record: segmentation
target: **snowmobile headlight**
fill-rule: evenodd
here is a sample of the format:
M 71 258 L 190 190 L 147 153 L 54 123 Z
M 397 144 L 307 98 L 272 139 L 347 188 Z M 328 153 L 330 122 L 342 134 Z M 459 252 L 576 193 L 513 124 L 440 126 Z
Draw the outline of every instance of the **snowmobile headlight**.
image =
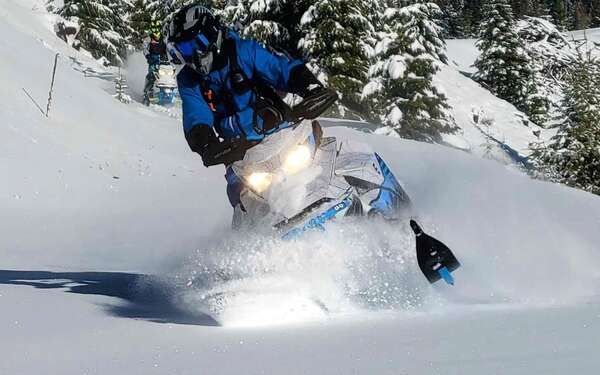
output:
M 291 175 L 297 173 L 310 165 L 311 157 L 312 156 L 310 148 L 306 145 L 297 145 L 289 152 L 282 166 L 283 171 L 287 175 Z
M 248 184 L 257 192 L 260 193 L 266 190 L 270 186 L 273 177 L 271 173 L 265 172 L 253 172 L 247 179 Z

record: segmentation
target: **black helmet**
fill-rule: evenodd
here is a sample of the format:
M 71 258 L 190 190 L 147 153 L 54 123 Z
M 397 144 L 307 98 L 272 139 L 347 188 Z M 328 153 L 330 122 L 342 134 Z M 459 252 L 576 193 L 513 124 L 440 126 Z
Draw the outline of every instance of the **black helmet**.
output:
M 179 42 L 194 39 L 198 34 L 202 34 L 207 38 L 209 42 L 214 43 L 217 41 L 218 35 L 222 28 L 219 21 L 208 8 L 201 5 L 189 5 L 182 8 L 173 15 L 168 26 L 168 32 L 166 36 L 168 42 Z
M 219 21 L 208 8 L 201 5 L 189 5 L 182 8 L 173 15 L 167 27 L 165 27 L 164 35 L 168 50 L 173 62 L 178 63 L 186 63 L 202 74 L 206 74 L 211 71 L 214 58 L 214 52 L 218 53 L 221 47 L 224 30 Z

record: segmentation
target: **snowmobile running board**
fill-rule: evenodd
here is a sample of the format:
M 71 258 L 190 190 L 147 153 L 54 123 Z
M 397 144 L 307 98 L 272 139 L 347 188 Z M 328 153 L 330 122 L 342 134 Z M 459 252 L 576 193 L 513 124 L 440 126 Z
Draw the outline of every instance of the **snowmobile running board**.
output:
M 416 237 L 416 247 L 418 264 L 422 272 L 431 284 L 443 279 L 448 285 L 454 285 L 454 278 L 451 273 L 460 267 L 460 264 L 450 249 L 444 244 L 438 240 L 426 234 L 415 220 L 410 220 L 410 225 Z M 352 202 L 352 198 L 348 197 L 311 219 L 302 226 L 292 229 L 282 236 L 282 240 L 291 240 L 296 239 L 308 231 L 316 229 L 324 231 L 326 222 L 334 218 L 345 209 L 351 206 Z
M 336 206 L 331 207 L 324 212 L 311 219 L 303 225 L 299 227 L 292 229 L 282 236 L 282 240 L 289 240 L 296 239 L 304 233 L 310 230 L 317 229 L 323 231 L 325 230 L 324 224 L 328 221 L 334 218 L 338 213 L 347 208 L 351 206 L 352 200 L 350 197 L 347 197 L 335 205 Z

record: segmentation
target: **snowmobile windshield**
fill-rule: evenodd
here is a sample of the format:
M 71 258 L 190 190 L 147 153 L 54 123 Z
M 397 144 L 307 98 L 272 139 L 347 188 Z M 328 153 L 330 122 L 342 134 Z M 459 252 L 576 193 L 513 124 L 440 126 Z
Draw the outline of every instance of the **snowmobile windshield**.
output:
M 266 137 L 262 142 L 248 150 L 245 155 L 243 160 L 234 163 L 232 166 L 234 173 L 247 179 L 251 179 L 257 173 L 265 173 L 272 174 L 280 172 L 286 175 L 294 174 L 308 165 L 312 159 L 316 151 L 316 142 L 310 121 L 304 121 L 296 126 L 283 129 Z

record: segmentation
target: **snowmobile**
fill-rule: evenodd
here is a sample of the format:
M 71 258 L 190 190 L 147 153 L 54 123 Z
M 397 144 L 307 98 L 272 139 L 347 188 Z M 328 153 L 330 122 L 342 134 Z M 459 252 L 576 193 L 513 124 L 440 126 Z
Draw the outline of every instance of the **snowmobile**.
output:
M 347 217 L 380 217 L 389 221 L 408 220 L 416 238 L 418 263 L 424 275 L 432 283 L 442 279 L 449 284 L 455 283 L 451 273 L 461 265 L 450 249 L 441 242 L 426 234 L 411 216 L 412 202 L 383 159 L 367 145 L 356 142 L 325 137 L 318 121 L 307 119 L 315 118 L 337 99 L 326 92 L 321 96 L 306 99 L 293 109 L 295 120 L 292 125 L 268 136 L 259 143 L 247 145 L 242 159 L 231 164 L 232 171 L 244 182 L 239 203 L 234 210 L 233 227 L 238 228 L 269 228 L 277 233 L 284 239 L 294 240 L 309 231 L 325 231 L 329 222 Z M 230 145 L 224 152 L 240 149 L 240 145 Z
M 176 68 L 171 64 L 167 62 L 162 62 L 154 72 L 155 78 L 153 98 L 154 96 L 157 105 L 169 106 L 174 104 L 176 97 L 177 86 L 176 75 Z

